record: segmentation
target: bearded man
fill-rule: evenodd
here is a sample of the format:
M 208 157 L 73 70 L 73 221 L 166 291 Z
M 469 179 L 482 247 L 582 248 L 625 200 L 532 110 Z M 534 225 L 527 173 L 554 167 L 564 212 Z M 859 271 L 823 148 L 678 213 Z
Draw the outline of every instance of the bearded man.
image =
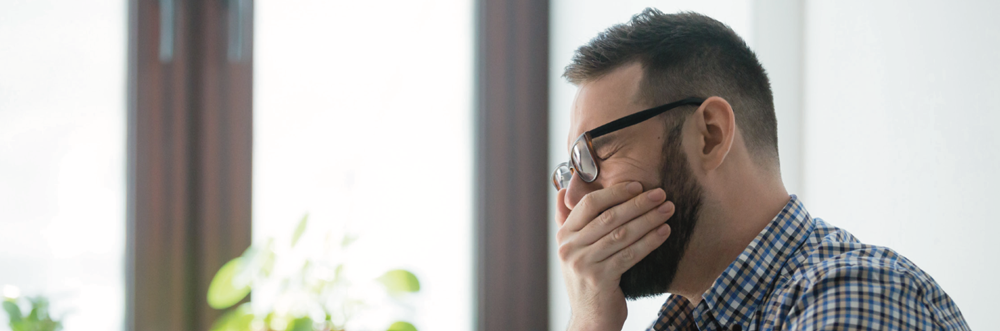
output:
M 564 76 L 579 88 L 570 113 L 569 162 L 561 164 L 552 176 L 557 192 L 558 251 L 572 311 L 569 330 L 620 330 L 627 316 L 626 300 L 671 292 L 650 329 L 658 330 L 968 330 L 959 308 L 928 274 L 890 248 L 863 244 L 849 233 L 810 215 L 801 200 L 787 193 L 780 176 L 775 114 L 769 80 L 754 53 L 731 28 L 708 17 L 693 13 L 667 14 L 649 8 L 624 24 L 613 26 L 577 50 Z

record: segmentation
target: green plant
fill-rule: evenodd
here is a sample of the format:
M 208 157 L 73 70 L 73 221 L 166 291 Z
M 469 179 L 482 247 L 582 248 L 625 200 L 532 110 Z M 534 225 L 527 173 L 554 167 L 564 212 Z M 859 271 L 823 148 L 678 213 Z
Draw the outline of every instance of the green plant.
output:
M 49 303 L 46 298 L 39 296 L 28 298 L 21 300 L 16 294 L 5 298 L 2 304 L 4 311 L 8 314 L 9 326 L 12 331 L 56 331 L 62 329 L 62 323 L 52 318 L 49 314 Z M 26 300 L 30 308 L 27 315 L 23 314 L 19 302 L 23 303 Z
M 207 301 L 214 309 L 229 309 L 213 325 L 212 331 L 284 330 L 291 331 L 322 331 L 345 330 L 353 316 L 362 311 L 380 307 L 371 303 L 371 292 L 359 294 L 354 291 L 362 283 L 347 276 L 344 259 L 347 249 L 357 237 L 346 235 L 338 236 L 331 232 L 314 231 L 307 234 L 306 230 L 308 217 L 303 217 L 294 231 L 290 241 L 282 243 L 272 238 L 262 245 L 252 245 L 240 256 L 228 262 L 219 269 L 208 288 Z M 419 291 L 421 285 L 414 273 L 396 268 L 369 282 L 377 285 L 390 300 L 400 299 Z M 397 320 L 386 328 L 390 331 L 417 331 L 411 323 Z M 253 301 L 238 305 L 250 292 L 254 293 Z

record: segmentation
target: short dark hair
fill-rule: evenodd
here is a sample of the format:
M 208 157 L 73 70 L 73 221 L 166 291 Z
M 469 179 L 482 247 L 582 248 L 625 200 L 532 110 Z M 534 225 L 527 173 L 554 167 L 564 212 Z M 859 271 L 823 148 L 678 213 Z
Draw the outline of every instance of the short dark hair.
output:
M 654 106 L 689 97 L 701 97 L 720 96 L 729 102 L 733 109 L 737 125 L 743 134 L 748 148 L 757 161 L 773 161 L 777 167 L 778 161 L 776 120 L 770 83 L 764 69 L 754 53 L 730 27 L 709 17 L 693 12 L 666 14 L 656 9 L 647 8 L 627 22 L 610 27 L 576 50 L 571 63 L 565 68 L 564 77 L 575 85 L 597 79 L 620 67 L 637 62 L 643 66 L 643 78 L 640 84 L 639 101 Z

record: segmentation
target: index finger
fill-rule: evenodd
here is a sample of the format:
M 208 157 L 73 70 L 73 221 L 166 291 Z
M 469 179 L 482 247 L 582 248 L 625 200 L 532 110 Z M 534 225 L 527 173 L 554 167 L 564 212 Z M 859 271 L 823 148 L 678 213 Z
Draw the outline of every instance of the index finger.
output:
M 622 203 L 636 196 L 642 192 L 642 185 L 638 182 L 623 182 L 611 186 L 607 188 L 591 192 L 584 196 L 576 205 L 572 210 L 563 225 L 568 230 L 575 232 L 581 229 L 605 210 L 614 206 Z
M 558 227 L 562 227 L 571 211 L 566 205 L 564 200 L 567 189 L 564 188 L 559 190 L 557 194 L 556 205 L 557 210 L 556 215 L 556 219 Z

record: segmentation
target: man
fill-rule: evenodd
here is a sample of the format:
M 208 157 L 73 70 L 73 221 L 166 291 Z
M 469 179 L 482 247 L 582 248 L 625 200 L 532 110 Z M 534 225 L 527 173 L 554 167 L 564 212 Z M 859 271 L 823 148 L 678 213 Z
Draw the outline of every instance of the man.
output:
M 928 274 L 891 249 L 863 244 L 847 232 L 809 215 L 801 200 L 786 192 L 780 177 L 775 116 L 769 82 L 762 66 L 742 39 L 722 23 L 696 13 L 666 14 L 648 8 L 625 24 L 613 26 L 579 49 L 563 75 L 579 88 L 572 107 L 569 143 L 570 161 L 561 165 L 552 176 L 557 192 L 558 251 L 571 305 L 570 330 L 620 330 L 626 318 L 626 300 L 672 292 L 650 329 L 657 330 L 968 330 L 958 307 Z

